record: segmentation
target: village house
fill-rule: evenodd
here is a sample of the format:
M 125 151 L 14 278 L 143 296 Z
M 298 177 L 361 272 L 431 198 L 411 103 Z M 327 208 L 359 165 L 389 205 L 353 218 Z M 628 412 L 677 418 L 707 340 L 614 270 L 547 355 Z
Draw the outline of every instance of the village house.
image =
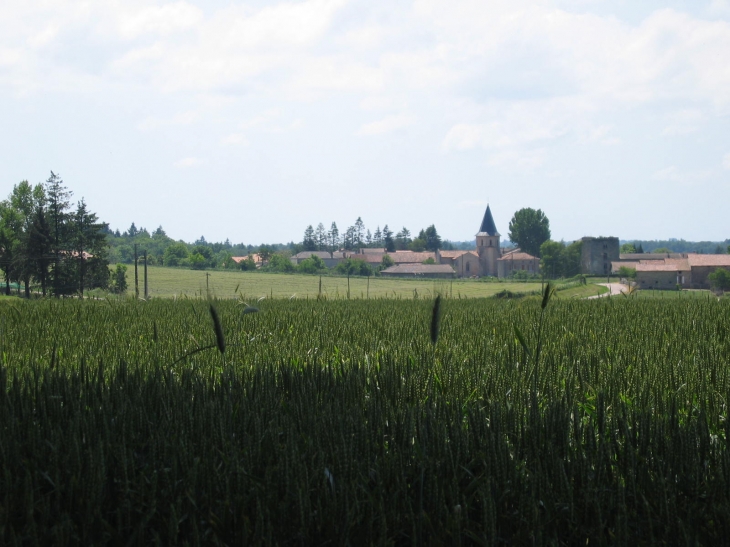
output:
M 523 252 L 519 249 L 515 249 L 504 253 L 497 261 L 497 265 L 498 269 L 497 274 L 499 278 L 508 277 L 519 271 L 523 271 L 529 274 L 535 274 L 539 272 L 540 264 L 540 259 L 527 253 Z
M 253 254 L 245 256 L 230 257 L 236 264 L 240 264 L 243 261 L 247 260 L 249 256 L 251 256 L 257 268 L 259 268 L 262 266 L 262 262 L 261 258 L 259 254 Z
M 638 260 L 630 261 L 617 261 L 612 264 L 614 273 L 617 273 L 621 266 L 636 270 L 636 286 L 641 289 L 676 289 L 677 287 L 693 289 L 710 289 L 710 284 L 708 276 L 719 268 L 723 268 L 730 271 L 730 255 L 709 255 L 693 253 L 680 253 L 658 254 L 647 253 L 634 255 L 632 257 L 644 257 Z

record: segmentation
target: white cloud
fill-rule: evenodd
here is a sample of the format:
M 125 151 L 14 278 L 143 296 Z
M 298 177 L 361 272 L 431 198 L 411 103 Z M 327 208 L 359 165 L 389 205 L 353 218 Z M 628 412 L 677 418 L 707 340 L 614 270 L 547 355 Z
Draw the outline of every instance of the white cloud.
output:
M 303 126 L 303 120 L 299 118 L 289 121 L 283 121 L 284 115 L 281 109 L 276 108 L 267 110 L 249 119 L 244 121 L 239 124 L 240 128 L 245 129 L 251 129 L 255 128 L 260 131 L 268 133 L 286 133 L 297 129 Z
M 192 168 L 197 167 L 203 164 L 204 160 L 194 157 L 187 157 L 182 159 L 175 163 L 175 166 L 181 168 Z
M 198 113 L 194 111 L 188 111 L 184 112 L 180 112 L 169 118 L 149 117 L 142 121 L 138 126 L 139 129 L 144 131 L 153 130 L 161 127 L 182 126 L 190 125 L 198 121 L 200 117 Z
M 722 164 L 724 168 L 730 170 L 730 151 L 723 156 L 723 159 Z
M 375 48 L 381 44 L 386 33 L 386 30 L 381 25 L 367 25 L 348 31 L 345 35 L 342 41 L 343 43 L 353 47 L 365 49 L 371 49 Z
M 475 108 L 463 115 L 480 121 L 465 123 L 457 123 L 448 131 L 442 142 L 442 150 L 465 150 L 478 148 L 493 150 L 517 149 L 553 141 L 574 132 L 576 138 L 581 137 L 593 127 L 586 125 L 586 117 L 591 110 L 577 98 L 524 101 L 495 101 L 485 108 Z
M 620 138 L 610 135 L 614 128 L 614 126 L 610 124 L 606 124 L 588 128 L 579 135 L 579 141 L 587 143 L 597 143 L 608 146 L 620 144 L 622 142 Z
M 245 135 L 241 133 L 233 133 L 221 139 L 221 144 L 228 146 L 248 146 L 249 142 Z
M 499 167 L 503 170 L 509 172 L 527 172 L 532 171 L 542 166 L 546 161 L 548 154 L 545 148 L 523 150 L 515 149 L 502 150 L 488 155 L 487 164 Z
M 663 135 L 674 136 L 679 136 L 693 133 L 699 130 L 706 117 L 700 109 L 692 108 L 669 113 L 666 117 L 667 119 L 667 124 L 662 132 Z
M 189 29 L 199 24 L 203 19 L 202 11 L 189 3 L 180 1 L 159 6 L 148 6 L 135 11 L 131 10 L 121 13 L 118 18 L 118 32 L 123 38 L 132 39 L 142 34 L 155 34 L 159 36 L 165 36 L 177 32 Z
M 711 170 L 682 171 L 675 166 L 669 166 L 655 172 L 651 178 L 654 180 L 662 182 L 671 182 L 686 186 L 691 186 L 701 182 L 709 178 L 713 175 L 713 171 Z
M 730 16 L 730 0 L 712 0 L 712 1 L 708 9 L 708 11 L 711 15 Z
M 401 115 L 390 116 L 383 119 L 365 124 L 362 125 L 356 134 L 361 136 L 378 135 L 387 133 L 403 129 L 411 125 L 415 122 L 415 118 L 405 114 L 399 114 Z

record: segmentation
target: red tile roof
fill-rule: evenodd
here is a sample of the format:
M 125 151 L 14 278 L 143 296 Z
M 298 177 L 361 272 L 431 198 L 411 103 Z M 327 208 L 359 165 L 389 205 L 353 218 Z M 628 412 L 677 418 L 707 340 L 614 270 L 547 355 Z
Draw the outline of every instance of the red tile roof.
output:
M 512 252 L 498 259 L 499 260 L 539 260 L 538 258 L 527 253 L 518 251 L 516 252 Z
M 247 260 L 249 255 L 245 256 L 241 256 L 231 257 L 234 262 L 239 263 L 242 261 Z M 251 255 L 255 263 L 259 263 L 262 261 L 261 260 L 258 254 L 253 254 Z
M 636 272 L 642 272 L 663 271 L 665 272 L 678 271 L 681 269 L 678 264 L 674 263 L 666 263 L 662 261 L 647 261 L 647 263 L 639 263 L 636 267 Z
M 690 266 L 721 266 L 730 267 L 730 254 L 688 254 L 687 259 Z
M 468 253 L 476 254 L 475 251 L 459 250 L 447 250 L 443 251 L 439 251 L 440 256 L 444 258 L 457 258 L 462 255 Z
M 399 265 L 393 266 L 382 271 L 383 274 L 415 274 L 442 273 L 454 273 L 454 269 L 450 265 L 436 264 L 403 264 Z
M 363 255 L 353 255 L 352 258 L 361 259 L 369 263 L 381 263 L 384 255 L 388 254 L 393 261 L 397 264 L 421 263 L 430 258 L 436 261 L 436 255 L 432 252 L 394 252 L 392 253 L 384 253 L 378 254 L 370 253 Z

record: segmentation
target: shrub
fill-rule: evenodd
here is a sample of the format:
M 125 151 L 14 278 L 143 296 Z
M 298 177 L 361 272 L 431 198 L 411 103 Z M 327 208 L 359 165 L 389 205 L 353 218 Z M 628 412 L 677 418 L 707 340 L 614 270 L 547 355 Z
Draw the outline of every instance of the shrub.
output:
M 115 270 L 113 271 L 111 284 L 110 285 L 110 289 L 115 293 L 119 294 L 123 294 L 127 289 L 127 285 L 126 276 L 127 266 L 123 264 L 116 264 Z
M 345 275 L 368 276 L 372 275 L 372 269 L 368 264 L 368 263 L 361 259 L 350 259 L 352 258 L 341 261 L 335 268 L 335 272 Z
M 201 270 L 205 268 L 208 264 L 208 262 L 204 256 L 198 253 L 193 253 L 189 258 L 189 262 L 191 269 Z
M 708 278 L 713 289 L 723 291 L 730 291 L 730 271 L 720 268 L 719 268 L 709 275 Z
M 289 258 L 281 254 L 276 253 L 271 256 L 265 270 L 268 271 L 286 273 L 295 271 L 295 267 L 292 263 Z
M 634 268 L 630 268 L 626 266 L 621 266 L 618 271 L 618 274 L 620 278 L 635 279 L 636 277 L 636 269 Z
M 311 257 L 304 260 L 297 266 L 297 270 L 303 273 L 314 274 L 322 271 L 327 269 L 325 264 L 323 260 L 319 257 L 313 254 Z
M 254 260 L 252 255 L 248 255 L 246 259 L 241 261 L 239 264 L 240 269 L 244 271 L 256 271 L 256 264 Z

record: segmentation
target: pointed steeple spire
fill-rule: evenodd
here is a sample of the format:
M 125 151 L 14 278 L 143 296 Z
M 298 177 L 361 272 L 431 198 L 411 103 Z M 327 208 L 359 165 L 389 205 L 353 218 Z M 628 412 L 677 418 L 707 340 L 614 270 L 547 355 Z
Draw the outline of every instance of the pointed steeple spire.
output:
M 479 232 L 480 233 L 485 233 L 490 236 L 498 236 L 500 235 L 497 231 L 495 223 L 492 216 L 489 204 L 487 208 L 484 215 Z

